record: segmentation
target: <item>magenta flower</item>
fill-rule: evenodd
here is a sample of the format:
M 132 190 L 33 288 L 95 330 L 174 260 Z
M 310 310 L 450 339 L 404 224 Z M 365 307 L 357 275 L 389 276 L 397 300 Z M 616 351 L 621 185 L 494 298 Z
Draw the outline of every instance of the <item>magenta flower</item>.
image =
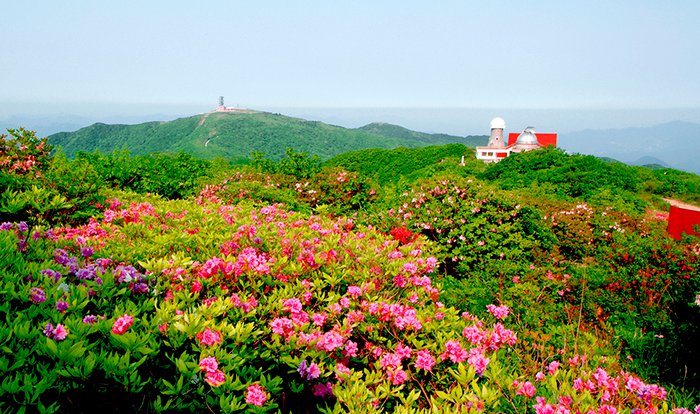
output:
M 94 315 L 87 315 L 82 319 L 83 323 L 91 325 L 97 322 L 97 317 Z
M 112 327 L 112 331 L 114 334 L 121 335 L 125 333 L 132 324 L 133 324 L 134 320 L 133 316 L 125 314 L 118 318 L 114 323 Z
M 509 312 L 509 308 L 505 305 L 499 306 L 498 307 L 492 304 L 486 306 L 489 313 L 493 314 L 496 318 L 501 320 L 508 316 Z
M 300 364 L 297 370 L 303 379 L 310 380 L 318 379 L 321 373 L 319 366 L 314 362 L 308 365 L 305 359 Z
M 197 334 L 196 337 L 201 345 L 207 346 L 211 346 L 220 344 L 222 339 L 221 340 L 221 335 L 219 332 L 211 330 L 210 328 L 206 328 L 205 330 Z
M 220 386 L 224 381 L 225 383 L 225 374 L 222 372 L 224 371 L 216 370 L 212 372 L 207 372 L 205 376 L 205 381 L 211 385 L 212 387 L 216 387 Z
M 209 356 L 204 358 L 200 360 L 199 365 L 201 370 L 204 371 L 211 372 L 215 372 L 218 368 L 218 362 L 216 358 L 212 356 Z
M 313 395 L 318 397 L 327 398 L 333 395 L 332 390 L 332 383 L 328 382 L 324 384 L 315 384 L 312 388 Z
M 69 307 L 69 305 L 67 302 L 63 301 L 57 301 L 55 305 L 55 307 L 58 311 L 62 313 L 66 311 Z
M 536 394 L 536 389 L 532 383 L 528 381 L 524 383 L 520 383 L 520 382 L 516 380 L 513 382 L 513 386 L 516 390 L 516 395 L 528 397 L 532 397 Z
M 48 338 L 58 341 L 62 341 L 67 337 L 68 333 L 67 329 L 61 324 L 59 324 L 54 328 L 51 323 L 47 323 L 47 324 L 43 332 Z
M 425 350 L 418 351 L 416 360 L 415 365 L 418 369 L 421 369 L 427 371 L 431 371 L 435 364 L 435 360 L 428 350 L 424 349 Z
M 264 404 L 267 399 L 267 396 L 264 389 L 259 384 L 255 384 L 247 387 L 246 403 L 253 405 L 260 406 Z
M 30 289 L 30 300 L 34 303 L 41 303 L 45 301 L 46 299 L 44 291 L 40 288 L 35 287 L 35 288 Z

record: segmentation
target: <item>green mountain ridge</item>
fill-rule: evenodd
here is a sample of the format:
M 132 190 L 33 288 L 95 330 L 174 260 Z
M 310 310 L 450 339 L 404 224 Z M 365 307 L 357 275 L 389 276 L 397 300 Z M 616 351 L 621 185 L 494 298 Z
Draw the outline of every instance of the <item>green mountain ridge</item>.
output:
M 149 122 L 133 125 L 112 125 L 97 123 L 74 132 L 63 132 L 48 136 L 50 143 L 61 148 L 67 156 L 73 157 L 80 151 L 98 151 L 106 153 L 126 149 L 135 156 L 158 152 L 175 152 L 182 151 L 204 159 L 221 157 L 238 161 L 248 159 L 253 152 L 263 152 L 269 159 L 280 160 L 288 147 L 298 152 L 318 155 L 323 161 L 349 151 L 371 148 L 392 148 L 403 147 L 412 148 L 453 143 L 459 143 L 469 146 L 486 144 L 488 136 L 476 136 L 462 137 L 443 134 L 431 134 L 414 131 L 395 125 L 380 123 L 373 123 L 360 128 L 352 129 L 277 114 L 252 112 L 214 112 L 182 118 L 167 122 Z

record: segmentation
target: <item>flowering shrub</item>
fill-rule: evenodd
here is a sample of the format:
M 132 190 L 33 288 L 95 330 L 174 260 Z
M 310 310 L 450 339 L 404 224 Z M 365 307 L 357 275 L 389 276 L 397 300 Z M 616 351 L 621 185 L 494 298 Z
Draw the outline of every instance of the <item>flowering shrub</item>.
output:
M 512 313 L 506 305 L 484 306 L 479 315 L 460 312 L 439 302 L 439 286 L 433 278 L 438 262 L 425 252 L 431 247 L 419 239 L 398 241 L 371 228 L 360 228 L 346 218 L 306 217 L 274 205 L 260 208 L 213 203 L 111 201 L 101 217 L 81 227 L 57 229 L 38 238 L 32 264 L 17 251 L 2 266 L 17 288 L 1 312 L 23 322 L 7 329 L 21 329 L 6 345 L 18 351 L 3 366 L 6 383 L 2 404 L 39 404 L 74 409 L 89 405 L 89 394 L 104 396 L 104 389 L 124 389 L 120 404 L 146 404 L 154 410 L 218 406 L 224 412 L 256 407 L 262 411 L 297 410 L 310 404 L 356 411 L 369 407 L 390 412 L 406 406 L 421 409 L 469 407 L 489 412 L 518 404 L 547 406 L 558 391 L 538 384 L 538 377 L 524 372 L 517 379 L 501 370 L 517 342 L 517 333 L 508 327 Z M 608 400 L 600 381 L 588 388 L 591 368 L 570 364 L 566 369 L 549 364 L 546 375 L 571 376 L 571 395 L 586 395 L 568 405 L 580 410 L 645 406 L 611 392 Z M 18 379 L 41 372 L 51 373 L 27 395 Z M 14 224 L 0 234 L 9 251 L 16 251 Z M 648 406 L 657 406 L 664 394 L 651 392 Z M 58 301 L 69 305 L 62 312 L 55 308 Z M 101 378 L 100 389 L 90 379 Z M 21 344 L 35 343 L 23 352 Z
M 217 185 L 204 188 L 196 199 L 164 201 L 158 197 L 111 190 L 82 224 L 49 227 L 50 223 L 8 221 L 0 223 L 0 268 L 4 301 L 0 304 L 1 380 L 0 407 L 2 411 L 89 412 L 108 407 L 124 411 L 305 412 L 514 412 L 559 413 L 666 412 L 679 402 L 656 379 L 668 379 L 642 366 L 669 362 L 675 376 L 680 362 L 687 362 L 693 379 L 692 353 L 672 353 L 669 347 L 683 348 L 677 340 L 663 350 L 677 360 L 648 358 L 641 352 L 669 340 L 672 327 L 687 336 L 699 325 L 686 315 L 695 309 L 698 247 L 659 246 L 654 226 L 589 204 L 560 203 L 531 207 L 520 203 L 526 198 L 466 179 L 438 180 L 406 193 L 395 210 L 362 217 L 364 225 L 348 217 L 324 215 L 358 208 L 371 197 L 369 186 L 354 194 L 353 174 L 340 170 L 323 170 L 306 186 L 327 194 L 315 201 L 277 177 L 242 172 Z M 305 214 L 259 198 L 262 193 L 306 207 Z M 581 250 L 566 250 L 563 239 L 593 240 Z M 636 329 L 651 343 L 630 343 Z M 345 205 L 337 210 L 322 207 L 325 202 Z

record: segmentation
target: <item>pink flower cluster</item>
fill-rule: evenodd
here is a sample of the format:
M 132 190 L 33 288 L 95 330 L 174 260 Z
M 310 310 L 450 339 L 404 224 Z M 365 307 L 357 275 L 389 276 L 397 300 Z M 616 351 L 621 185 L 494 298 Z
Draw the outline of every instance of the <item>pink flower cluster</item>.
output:
M 67 329 L 61 324 L 57 324 L 55 329 L 51 323 L 47 323 L 47 324 L 43 332 L 44 332 L 45 336 L 51 339 L 58 341 L 63 341 L 67 337 L 68 333 Z
M 218 345 L 222 342 L 221 334 L 217 331 L 211 330 L 210 328 L 206 328 L 204 331 L 200 332 L 196 335 L 196 338 L 202 346 L 211 346 Z
M 265 403 L 267 399 L 267 395 L 264 388 L 257 384 L 247 387 L 246 403 L 257 406 L 261 406 Z
M 198 276 L 207 279 L 217 276 L 219 273 L 226 278 L 236 278 L 246 272 L 250 272 L 261 275 L 270 273 L 270 260 L 266 254 L 258 251 L 254 248 L 248 247 L 239 252 L 235 262 L 229 262 L 215 256 L 205 262 L 198 272 Z M 228 242 L 221 247 L 224 254 L 231 253 L 238 247 L 235 243 Z
M 120 335 L 124 334 L 133 323 L 134 319 L 132 315 L 125 314 L 117 319 L 113 324 L 112 328 L 112 332 L 115 334 Z
M 504 319 L 508 316 L 509 312 L 509 308 L 508 307 L 504 305 L 500 306 L 496 306 L 492 304 L 488 305 L 487 304 L 487 308 L 488 312 L 492 314 L 496 318 L 500 320 Z
M 536 393 L 536 389 L 533 384 L 529 381 L 522 383 L 517 380 L 514 380 L 512 386 L 516 391 L 516 395 L 521 396 L 529 397 L 533 397 Z
M 199 365 L 201 370 L 206 372 L 205 377 L 205 381 L 214 387 L 218 387 L 225 382 L 225 375 L 222 371 L 218 369 L 218 362 L 216 358 L 212 356 L 204 358 L 200 360 Z

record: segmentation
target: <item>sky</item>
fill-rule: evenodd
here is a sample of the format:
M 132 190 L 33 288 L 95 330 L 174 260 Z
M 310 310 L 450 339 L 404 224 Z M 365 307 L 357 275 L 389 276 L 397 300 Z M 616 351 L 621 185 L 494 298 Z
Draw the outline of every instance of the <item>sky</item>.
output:
M 227 105 L 275 111 L 346 124 L 398 120 L 421 125 L 423 130 L 454 133 L 484 133 L 493 115 L 521 122 L 529 120 L 555 128 L 619 127 L 677 120 L 700 122 L 700 24 L 700 1 L 466 1 L 443 0 L 231 1 L 127 0 L 118 2 L 25 0 L 4 3 L 0 17 L 0 119 L 26 115 L 73 115 L 93 117 L 193 114 L 213 109 L 222 94 Z

